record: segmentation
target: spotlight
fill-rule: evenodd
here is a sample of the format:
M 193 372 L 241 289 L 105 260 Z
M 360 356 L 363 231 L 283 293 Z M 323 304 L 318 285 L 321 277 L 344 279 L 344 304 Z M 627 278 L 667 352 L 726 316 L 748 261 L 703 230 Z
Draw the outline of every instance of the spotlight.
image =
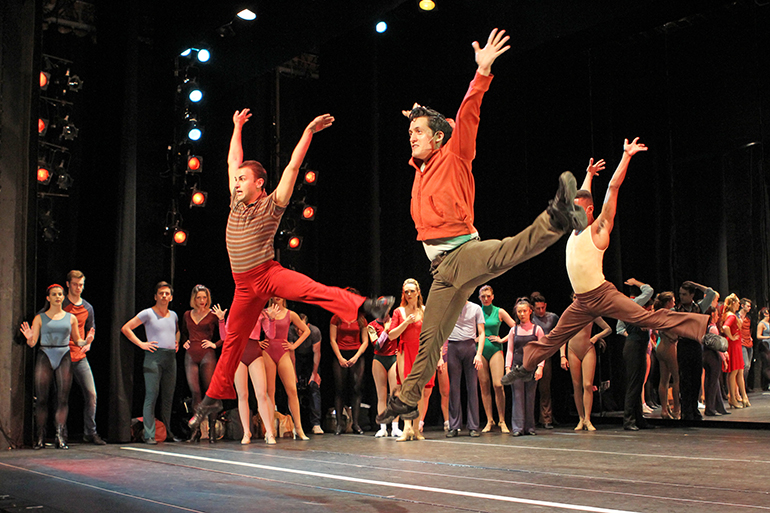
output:
M 78 135 L 79 131 L 72 123 L 66 122 L 62 129 L 62 133 L 60 137 L 62 139 L 71 141 L 75 139 Z
M 299 236 L 291 234 L 288 239 L 286 249 L 293 251 L 299 251 L 301 247 L 303 238 Z
M 39 118 L 38 123 L 38 130 L 39 136 L 45 136 L 46 133 L 49 125 L 49 120 L 47 119 Z
M 186 245 L 188 237 L 188 231 L 178 227 L 174 229 L 173 240 L 174 244 L 183 246 Z
M 58 173 L 57 184 L 59 189 L 66 190 L 70 188 L 74 182 L 74 179 L 65 171 L 63 165 Z
M 59 231 L 56 227 L 50 207 L 46 209 L 38 211 L 38 220 L 41 230 L 41 234 L 44 240 L 48 242 L 53 242 L 59 237 Z
M 36 175 L 38 184 L 43 185 L 47 185 L 50 181 L 52 176 L 52 172 L 48 165 L 44 163 L 39 163 L 38 166 Z
M 196 185 L 196 187 L 194 187 L 192 192 L 190 204 L 190 208 L 197 207 L 205 207 L 206 205 L 208 194 L 207 192 L 198 190 Z
M 42 231 L 42 235 L 43 239 L 47 242 L 53 242 L 57 240 L 59 235 L 59 231 L 53 223 L 49 226 L 43 227 Z
M 418 3 L 420 9 L 424 11 L 430 11 L 434 9 L 435 7 L 435 2 L 432 0 L 420 0 Z
M 68 87 L 70 91 L 76 92 L 81 90 L 83 86 L 83 82 L 78 75 L 73 75 L 68 78 Z
M 313 170 L 306 170 L 304 174 L 304 178 L 303 183 L 310 185 L 316 185 L 318 177 L 318 172 Z
M 39 81 L 40 79 L 40 86 L 41 90 L 47 90 L 50 80 L 51 74 L 46 72 L 41 71 L 40 74 Z
M 188 96 L 189 100 L 194 103 L 198 103 L 202 100 L 203 94 L 201 90 L 196 88 L 195 88 L 190 91 L 190 92 Z
M 180 53 L 180 56 L 185 57 L 189 56 L 192 52 L 192 48 L 189 48 Z
M 381 21 L 376 24 L 375 28 L 376 32 L 380 33 L 384 33 L 387 29 L 388 27 L 387 23 L 383 21 Z
M 202 50 L 199 50 L 197 55 L 198 61 L 204 63 L 209 61 L 211 56 L 211 55 L 209 51 L 205 49 L 200 49 Z
M 187 157 L 187 164 L 186 173 L 198 173 L 202 172 L 202 157 L 195 155 L 191 155 Z
M 249 9 L 244 9 L 237 13 L 237 16 L 243 20 L 248 21 L 254 21 L 257 17 L 256 13 L 255 13 Z
M 191 141 L 196 141 L 200 140 L 203 134 L 202 128 L 196 125 L 196 123 L 192 123 L 187 133 L 187 138 Z
M 309 205 L 304 205 L 302 209 L 302 218 L 303 220 L 312 221 L 315 219 L 316 211 L 316 207 Z

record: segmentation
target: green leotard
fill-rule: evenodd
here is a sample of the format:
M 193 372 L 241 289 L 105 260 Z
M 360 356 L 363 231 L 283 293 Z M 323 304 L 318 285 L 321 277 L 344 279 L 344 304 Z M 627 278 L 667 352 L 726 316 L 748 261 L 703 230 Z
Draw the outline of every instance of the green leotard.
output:
M 499 313 L 499 307 L 492 305 L 488 306 L 482 306 L 482 310 L 485 318 L 485 340 L 482 355 L 488 362 L 494 354 L 499 351 L 502 351 L 503 345 L 502 343 L 496 343 L 489 340 L 489 336 L 499 336 L 499 331 L 501 323 Z

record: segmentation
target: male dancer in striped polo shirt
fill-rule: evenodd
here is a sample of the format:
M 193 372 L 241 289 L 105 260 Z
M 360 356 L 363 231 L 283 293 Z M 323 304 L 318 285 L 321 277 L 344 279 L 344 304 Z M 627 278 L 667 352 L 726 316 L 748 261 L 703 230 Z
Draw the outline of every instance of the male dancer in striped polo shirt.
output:
M 226 338 L 210 385 L 189 424 L 194 431 L 206 416 L 222 409 L 221 399 L 236 398 L 232 381 L 243 350 L 259 314 L 268 299 L 273 296 L 318 305 L 349 321 L 357 318 L 360 310 L 375 317 L 383 315 L 395 300 L 392 296 L 376 299 L 368 299 L 339 288 L 322 285 L 301 274 L 284 268 L 274 260 L 273 239 L 292 194 L 300 167 L 311 142 L 313 134 L 330 126 L 335 119 L 329 114 L 318 116 L 305 129 L 275 190 L 268 195 L 264 189 L 267 176 L 264 167 L 257 161 L 243 161 L 242 128 L 251 116 L 248 109 L 236 111 L 233 117 L 234 129 L 228 154 L 229 186 L 231 190 L 231 205 L 226 232 L 226 242 L 236 289 L 228 320 Z

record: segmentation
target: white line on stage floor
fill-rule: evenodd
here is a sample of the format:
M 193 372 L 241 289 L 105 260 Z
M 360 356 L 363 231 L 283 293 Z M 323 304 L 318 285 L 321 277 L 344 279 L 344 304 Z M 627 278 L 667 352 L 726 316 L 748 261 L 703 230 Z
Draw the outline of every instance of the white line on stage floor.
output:
M 56 475 L 50 474 L 0 462 L 0 465 L 17 470 L 27 472 L 38 475 L 86 487 L 108 493 L 137 500 L 193 513 L 205 513 L 200 511 L 146 498 L 93 485 L 70 479 L 64 478 Z M 29 506 L 28 509 L 37 508 L 33 506 Z
M 420 442 L 454 444 L 461 443 L 464 445 L 474 445 L 499 448 L 541 451 L 551 451 L 594 454 L 601 455 L 621 456 L 625 457 L 676 459 L 698 461 L 713 461 L 724 463 L 725 457 L 703 457 L 683 456 L 667 454 L 631 453 L 624 452 L 602 451 L 584 449 L 566 448 L 540 447 L 536 446 L 510 445 L 491 444 L 479 442 L 459 442 L 450 440 L 430 439 Z M 730 458 L 729 463 L 770 464 L 770 460 L 738 459 Z
M 134 447 L 120 447 L 122 449 L 169 457 L 223 464 L 287 473 L 296 474 L 307 477 L 316 477 L 340 481 L 411 490 L 490 500 L 570 510 L 587 511 L 597 513 L 633 513 L 626 510 L 620 510 L 546 501 L 533 500 L 514 497 L 440 488 L 389 482 L 301 470 L 284 468 L 264 465 L 191 455 Z

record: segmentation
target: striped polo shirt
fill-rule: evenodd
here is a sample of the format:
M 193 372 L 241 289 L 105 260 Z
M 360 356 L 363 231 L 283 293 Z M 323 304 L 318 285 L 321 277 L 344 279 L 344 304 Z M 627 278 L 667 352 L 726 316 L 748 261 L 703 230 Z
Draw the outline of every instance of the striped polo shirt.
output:
M 237 203 L 231 208 L 226 229 L 226 243 L 231 265 L 232 273 L 239 273 L 248 271 L 265 262 L 274 258 L 274 251 L 273 240 L 285 208 L 278 205 L 275 201 L 274 192 L 268 195 L 263 191 L 261 196 L 252 203 L 247 205 L 242 202 Z

